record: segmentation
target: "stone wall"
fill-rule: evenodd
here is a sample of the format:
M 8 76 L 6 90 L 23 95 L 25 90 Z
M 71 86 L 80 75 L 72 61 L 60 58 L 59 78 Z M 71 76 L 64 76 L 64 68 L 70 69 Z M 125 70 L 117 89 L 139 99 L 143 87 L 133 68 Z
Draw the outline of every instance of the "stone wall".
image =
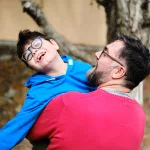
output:
M 18 113 L 22 106 L 25 96 L 27 89 L 24 85 L 25 80 L 33 73 L 33 71 L 27 68 L 24 63 L 21 62 L 16 55 L 17 54 L 9 54 L 5 55 L 1 55 L 0 58 L 0 101 L 0 128 L 9 120 L 15 116 Z M 14 148 L 14 150 L 31 150 L 31 144 L 26 140 L 23 141 L 23 142 Z
M 4 55 L 4 54 L 0 56 L 0 105 L 0 128 L 9 120 L 15 116 L 15 115 L 20 109 L 23 103 L 27 89 L 24 85 L 25 80 L 33 73 L 33 71 L 27 68 L 24 63 L 21 62 L 16 56 L 16 54 L 10 54 Z M 146 114 L 147 116 L 147 122 L 145 132 L 145 134 L 141 150 L 149 150 L 150 148 L 150 115 L 149 117 L 150 111 L 150 77 L 149 77 L 145 80 L 144 85 L 144 102 L 143 106 Z M 31 147 L 30 143 L 26 140 L 24 140 L 24 141 L 13 149 L 14 150 L 31 150 L 32 145 Z

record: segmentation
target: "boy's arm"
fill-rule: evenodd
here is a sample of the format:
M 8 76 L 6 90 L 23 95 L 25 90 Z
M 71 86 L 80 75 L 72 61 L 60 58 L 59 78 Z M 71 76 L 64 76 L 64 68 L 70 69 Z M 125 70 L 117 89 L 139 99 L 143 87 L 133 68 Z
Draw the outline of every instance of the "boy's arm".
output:
M 22 108 L 20 112 L 11 120 L 0 130 L 0 150 L 8 150 L 12 149 L 15 145 L 19 144 L 25 137 L 29 130 L 35 122 L 40 113 L 44 108 L 47 104 L 49 102 L 43 102 L 41 103 L 33 97 L 28 95 L 23 107 Z

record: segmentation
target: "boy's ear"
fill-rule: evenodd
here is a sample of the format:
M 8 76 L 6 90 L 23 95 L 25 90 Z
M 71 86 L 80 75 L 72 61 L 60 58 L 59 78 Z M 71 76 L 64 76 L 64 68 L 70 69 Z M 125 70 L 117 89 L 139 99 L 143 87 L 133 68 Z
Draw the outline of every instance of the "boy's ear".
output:
M 50 39 L 50 43 L 56 48 L 57 51 L 59 48 L 58 44 L 52 39 Z

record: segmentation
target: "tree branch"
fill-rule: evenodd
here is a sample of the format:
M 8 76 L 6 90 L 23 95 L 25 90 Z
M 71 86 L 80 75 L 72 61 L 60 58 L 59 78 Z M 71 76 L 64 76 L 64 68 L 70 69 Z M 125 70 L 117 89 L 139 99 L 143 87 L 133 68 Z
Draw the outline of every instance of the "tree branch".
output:
M 94 53 L 98 51 L 103 49 L 105 47 L 100 46 L 96 46 L 81 44 L 74 44 L 75 48 L 76 46 L 79 51 L 83 51 L 91 53 Z
M 45 34 L 46 34 L 51 38 L 55 39 L 57 42 L 60 48 L 60 52 L 64 54 L 65 53 L 76 57 L 77 58 L 92 64 L 96 63 L 94 62 L 93 61 L 91 55 L 84 51 L 80 51 L 77 47 L 68 41 L 56 31 L 48 21 L 45 15 L 39 6 L 36 4 L 31 0 L 20 0 L 22 4 L 23 10 L 25 12 L 38 24 Z
M 104 6 L 105 7 L 108 2 L 108 0 L 95 0 L 98 4 Z
M 113 2 L 113 0 L 94 0 L 96 1 L 98 5 L 102 5 L 102 6 L 106 8 L 104 9 L 108 8 L 107 9 L 111 7 Z
M 14 54 L 16 55 L 17 48 L 16 46 L 17 42 L 16 41 L 12 41 L 0 40 L 0 55 L 10 54 Z M 80 51 L 88 53 L 91 55 L 97 51 L 101 50 L 103 48 L 99 46 L 86 45 L 82 44 L 76 44 L 72 46 L 76 47 L 78 50 L 79 51 Z

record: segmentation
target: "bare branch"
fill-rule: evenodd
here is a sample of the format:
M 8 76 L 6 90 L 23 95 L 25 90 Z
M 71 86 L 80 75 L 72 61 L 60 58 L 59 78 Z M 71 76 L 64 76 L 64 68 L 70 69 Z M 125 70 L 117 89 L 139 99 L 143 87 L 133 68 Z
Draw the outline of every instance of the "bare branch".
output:
M 11 54 L 15 55 L 14 54 L 16 55 L 17 48 L 16 46 L 17 42 L 16 41 L 12 41 L 0 40 L 0 56 L 3 55 L 7 54 Z M 72 46 L 76 47 L 78 50 L 79 51 L 81 51 L 91 54 L 91 55 L 97 51 L 101 50 L 103 48 L 99 46 L 94 46 L 82 44 L 76 44 Z M 94 60 L 93 63 L 95 63 Z
M 114 0 L 94 0 L 98 3 L 97 4 L 102 6 L 106 8 L 104 9 L 106 9 L 110 8 L 113 4 L 112 5 L 113 1 Z
M 60 48 L 60 52 L 63 53 L 65 53 L 76 57 L 77 58 L 92 64 L 96 62 L 93 62 L 91 55 L 84 51 L 81 51 L 75 46 L 68 41 L 56 31 L 48 21 L 46 17 L 40 7 L 31 0 L 20 0 L 22 4 L 23 10 L 25 12 L 40 26 L 44 33 L 48 35 L 51 38 L 55 39 L 57 41 Z
M 103 47 L 101 46 L 94 46 L 82 44 L 77 44 L 73 45 L 76 46 L 78 50 L 83 51 L 89 52 L 92 53 L 96 52 L 103 49 Z
M 109 0 L 95 0 L 98 4 L 104 6 L 105 7 L 107 5 L 108 1 Z

